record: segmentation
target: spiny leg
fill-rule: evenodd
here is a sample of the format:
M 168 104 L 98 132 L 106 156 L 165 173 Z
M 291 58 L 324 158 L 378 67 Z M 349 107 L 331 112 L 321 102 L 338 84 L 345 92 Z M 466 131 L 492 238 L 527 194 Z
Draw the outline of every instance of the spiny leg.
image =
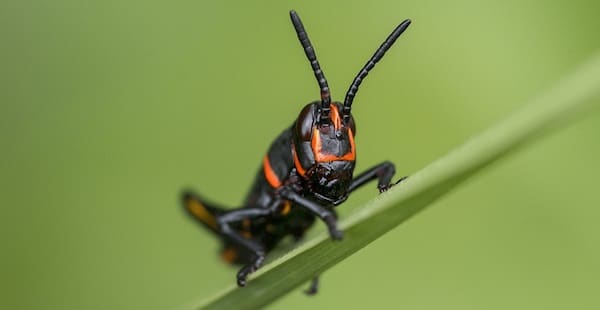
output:
M 311 213 L 319 218 L 324 221 L 328 228 L 331 238 L 335 240 L 340 240 L 343 238 L 343 234 L 337 227 L 337 217 L 335 212 L 301 196 L 292 190 L 286 187 L 282 187 L 279 192 L 281 197 L 294 203 L 304 208 Z
M 351 184 L 349 187 L 348 192 L 351 192 L 371 181 L 377 178 L 378 182 L 378 188 L 380 192 L 384 192 L 388 190 L 388 189 L 406 179 L 407 177 L 403 177 L 396 182 L 391 184 L 391 179 L 395 173 L 395 169 L 394 164 L 388 161 L 385 161 L 369 169 L 353 179 Z
M 242 221 L 242 220 L 271 215 L 275 210 L 279 203 L 278 201 L 270 208 L 243 208 L 230 211 L 218 217 L 217 220 L 220 232 L 225 236 L 230 239 L 231 242 L 250 251 L 254 256 L 252 261 L 241 268 L 237 274 L 237 284 L 242 287 L 246 285 L 247 276 L 262 266 L 265 258 L 265 251 L 263 245 L 253 240 L 245 238 L 238 232 L 231 227 L 230 223 Z

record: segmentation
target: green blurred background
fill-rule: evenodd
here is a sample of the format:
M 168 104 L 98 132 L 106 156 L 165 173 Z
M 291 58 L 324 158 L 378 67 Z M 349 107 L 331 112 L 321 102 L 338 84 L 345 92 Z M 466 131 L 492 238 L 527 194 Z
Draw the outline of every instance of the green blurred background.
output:
M 289 21 L 288 12 L 292 7 L 300 13 L 337 101 L 341 100 L 353 76 L 398 22 L 409 17 L 414 23 L 363 84 L 354 104 L 360 172 L 386 158 L 395 162 L 399 174 L 411 174 L 461 142 L 509 114 L 528 99 L 547 88 L 600 47 L 599 1 L 144 1 L 3 1 L 0 5 L 0 192 L 1 220 L 0 309 L 171 309 L 211 296 L 233 283 L 236 270 L 217 259 L 218 242 L 181 213 L 177 198 L 183 187 L 192 187 L 212 199 L 234 206 L 242 200 L 270 141 L 295 118 L 302 105 L 319 97 L 317 85 Z M 600 173 L 600 116 L 593 116 L 528 148 L 486 170 L 424 212 L 323 274 L 321 295 L 307 299 L 298 289 L 271 305 L 272 309 L 340 308 L 459 309 L 599 309 L 600 245 L 598 177 Z M 377 195 L 374 186 L 359 190 L 340 210 L 342 216 Z

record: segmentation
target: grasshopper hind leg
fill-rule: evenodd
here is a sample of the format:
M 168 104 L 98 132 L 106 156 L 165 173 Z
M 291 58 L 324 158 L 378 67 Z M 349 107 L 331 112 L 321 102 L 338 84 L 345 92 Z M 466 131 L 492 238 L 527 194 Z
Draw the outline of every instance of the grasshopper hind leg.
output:
M 204 227 L 215 233 L 219 234 L 218 221 L 218 217 L 227 211 L 223 208 L 209 203 L 200 198 L 200 196 L 191 191 L 184 191 L 181 197 L 183 205 L 188 214 L 197 221 Z

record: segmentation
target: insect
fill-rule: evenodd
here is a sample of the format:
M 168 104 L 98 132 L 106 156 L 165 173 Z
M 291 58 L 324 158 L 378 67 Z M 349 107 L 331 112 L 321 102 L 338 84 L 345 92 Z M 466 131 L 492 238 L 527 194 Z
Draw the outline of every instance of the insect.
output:
M 378 191 L 383 192 L 404 179 L 391 183 L 396 168 L 391 162 L 385 161 L 354 177 L 356 150 L 354 138 L 356 131 L 355 122 L 351 112 L 353 100 L 362 81 L 411 23 L 408 19 L 398 25 L 359 72 L 346 94 L 344 103 L 332 101 L 327 81 L 317 59 L 316 54 L 298 14 L 292 10 L 290 16 L 299 40 L 309 61 L 320 88 L 321 100 L 307 104 L 290 127 L 285 129 L 272 143 L 264 157 L 255 179 L 242 207 L 235 209 L 226 209 L 206 201 L 192 191 L 185 191 L 182 198 L 185 209 L 204 226 L 216 234 L 223 241 L 222 258 L 228 262 L 243 265 L 237 274 L 237 284 L 241 287 L 246 285 L 248 275 L 261 267 L 267 254 L 286 236 L 290 235 L 296 240 L 301 240 L 305 232 L 318 218 L 325 223 L 332 239 L 340 240 L 344 237 L 337 225 L 337 216 L 334 208 L 346 200 L 351 192 L 373 180 L 377 180 Z M 307 293 L 314 294 L 317 290 L 319 277 L 315 277 Z

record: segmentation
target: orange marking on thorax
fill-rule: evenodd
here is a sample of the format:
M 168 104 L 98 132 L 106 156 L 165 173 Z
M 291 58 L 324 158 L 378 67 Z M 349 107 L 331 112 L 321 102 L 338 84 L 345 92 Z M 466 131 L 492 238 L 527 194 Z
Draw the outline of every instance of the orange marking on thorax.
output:
M 356 155 L 354 138 L 354 134 L 352 130 L 353 129 L 348 128 L 348 130 L 349 142 L 351 147 L 351 151 L 350 151 L 352 159 L 349 160 L 354 160 L 356 159 Z
M 333 154 L 322 153 L 322 144 L 319 131 L 316 127 L 313 130 L 313 135 L 311 141 L 311 145 L 315 158 L 316 162 L 343 161 L 354 161 L 356 157 L 355 154 L 355 145 L 352 130 L 348 127 L 348 134 L 351 150 L 342 156 L 338 156 Z
M 266 154 L 263 160 L 263 163 L 265 176 L 268 182 L 273 188 L 277 188 L 281 187 L 282 184 L 278 177 L 272 168 L 269 161 L 268 154 Z
M 296 169 L 298 173 L 299 174 L 304 177 L 306 173 L 305 169 L 303 168 L 301 163 L 297 155 L 297 154 L 294 143 L 293 145 L 292 143 L 292 148 L 294 164 Z
M 332 103 L 331 105 L 330 103 L 330 117 L 334 126 L 334 128 L 338 130 L 340 129 L 342 125 L 341 122 L 341 118 L 338 110 L 336 105 Z

